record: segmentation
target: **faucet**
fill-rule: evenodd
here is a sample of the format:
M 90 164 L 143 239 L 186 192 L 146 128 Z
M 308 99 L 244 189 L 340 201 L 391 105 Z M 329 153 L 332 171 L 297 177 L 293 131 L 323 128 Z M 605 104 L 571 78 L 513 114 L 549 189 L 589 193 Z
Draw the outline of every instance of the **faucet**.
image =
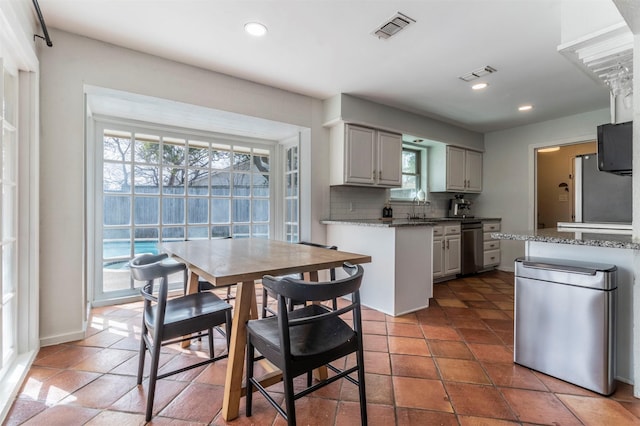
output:
M 425 219 L 426 215 L 424 210 L 426 205 L 430 203 L 426 199 L 426 195 L 424 191 L 420 190 L 414 198 L 411 207 L 411 213 L 407 213 L 407 219 Z M 423 205 L 422 211 L 422 215 L 416 214 L 416 206 L 420 207 L 418 206 Z

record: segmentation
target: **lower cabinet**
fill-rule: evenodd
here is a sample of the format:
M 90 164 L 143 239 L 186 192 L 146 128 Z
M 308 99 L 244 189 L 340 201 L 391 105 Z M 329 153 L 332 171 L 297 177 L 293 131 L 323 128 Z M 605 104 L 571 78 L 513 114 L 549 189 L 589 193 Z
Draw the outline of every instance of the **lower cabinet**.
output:
M 489 269 L 499 265 L 501 260 L 500 249 L 500 241 L 491 238 L 491 233 L 500 231 L 501 222 L 483 222 L 484 249 L 483 266 L 485 269 Z
M 442 279 L 446 277 L 453 276 L 461 271 L 461 225 L 457 223 L 453 225 L 433 226 L 433 279 Z

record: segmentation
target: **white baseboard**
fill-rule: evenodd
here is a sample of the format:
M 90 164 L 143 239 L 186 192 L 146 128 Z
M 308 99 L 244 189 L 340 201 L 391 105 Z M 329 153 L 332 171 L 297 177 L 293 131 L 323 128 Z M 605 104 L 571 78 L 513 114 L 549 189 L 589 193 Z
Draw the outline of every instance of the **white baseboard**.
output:
M 58 335 L 54 336 L 46 337 L 40 339 L 40 346 L 42 347 L 54 345 L 74 341 L 81 340 L 85 338 L 85 330 L 80 331 Z

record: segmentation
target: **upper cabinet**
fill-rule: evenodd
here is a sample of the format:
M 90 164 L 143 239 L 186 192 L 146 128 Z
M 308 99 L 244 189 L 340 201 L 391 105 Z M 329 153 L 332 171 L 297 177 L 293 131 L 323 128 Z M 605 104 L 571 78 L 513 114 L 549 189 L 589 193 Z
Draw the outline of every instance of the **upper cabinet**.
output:
M 442 147 L 435 147 L 430 150 L 429 157 L 429 184 L 431 192 L 482 192 L 482 153 L 453 146 L 444 146 Z
M 401 187 L 401 179 L 402 135 L 352 124 L 340 123 L 330 129 L 330 185 L 349 185 L 387 187 Z

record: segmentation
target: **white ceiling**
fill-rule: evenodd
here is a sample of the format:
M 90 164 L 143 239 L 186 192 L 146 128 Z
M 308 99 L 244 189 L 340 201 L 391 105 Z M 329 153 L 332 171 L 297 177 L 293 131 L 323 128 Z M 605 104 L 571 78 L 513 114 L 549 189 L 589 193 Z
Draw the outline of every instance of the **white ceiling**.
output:
M 322 99 L 345 93 L 437 118 L 476 131 L 487 132 L 608 107 L 609 91 L 557 51 L 560 40 L 560 0 L 287 0 L 208 0 L 39 0 L 40 6 L 48 26 L 200 67 Z M 399 11 L 417 21 L 389 40 L 379 40 L 371 32 Z M 475 92 L 459 77 L 485 65 L 496 68 L 497 72 L 484 78 L 490 87 L 482 92 Z M 252 38 L 243 31 L 244 23 L 255 20 L 266 24 L 269 32 L 262 39 Z M 517 112 L 517 106 L 532 103 L 535 109 L 527 113 Z

